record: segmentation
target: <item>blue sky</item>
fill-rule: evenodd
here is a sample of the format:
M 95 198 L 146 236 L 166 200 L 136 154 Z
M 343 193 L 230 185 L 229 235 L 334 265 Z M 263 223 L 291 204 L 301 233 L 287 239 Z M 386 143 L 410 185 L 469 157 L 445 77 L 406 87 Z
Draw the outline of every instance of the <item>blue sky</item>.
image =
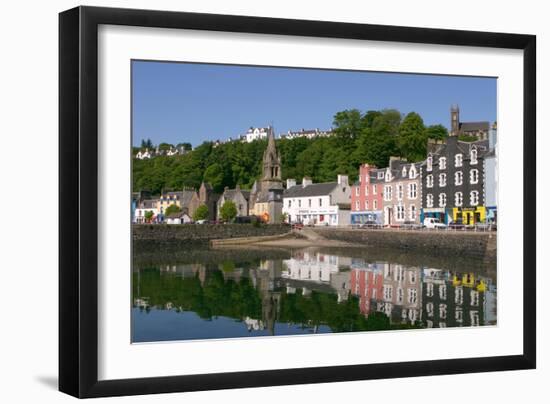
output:
M 496 78 L 468 77 L 305 69 L 140 61 L 133 61 L 132 89 L 133 93 L 133 145 L 139 145 L 142 139 L 150 138 L 154 144 L 189 142 L 195 147 L 206 140 L 226 139 L 246 132 L 247 128 L 273 124 L 277 134 L 291 130 L 319 128 L 330 130 L 334 114 L 342 110 L 355 108 L 362 111 L 394 108 L 405 114 L 414 110 L 422 116 L 426 125 L 441 123 L 449 127 L 450 104 L 459 104 L 461 121 L 496 121 Z

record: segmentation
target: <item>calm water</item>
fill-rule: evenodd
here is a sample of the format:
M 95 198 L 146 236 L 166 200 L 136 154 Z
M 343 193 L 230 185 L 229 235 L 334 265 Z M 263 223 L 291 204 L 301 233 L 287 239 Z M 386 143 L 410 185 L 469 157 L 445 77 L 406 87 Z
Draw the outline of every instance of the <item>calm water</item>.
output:
M 155 252 L 140 252 L 134 260 L 132 308 L 133 342 L 140 342 L 344 332 L 420 328 L 484 326 L 496 324 L 496 271 L 494 266 L 476 262 L 433 261 L 422 257 L 397 255 L 394 263 L 388 258 L 391 254 L 381 255 L 355 249 L 309 249 L 266 251 L 256 250 L 213 251 L 207 250 Z

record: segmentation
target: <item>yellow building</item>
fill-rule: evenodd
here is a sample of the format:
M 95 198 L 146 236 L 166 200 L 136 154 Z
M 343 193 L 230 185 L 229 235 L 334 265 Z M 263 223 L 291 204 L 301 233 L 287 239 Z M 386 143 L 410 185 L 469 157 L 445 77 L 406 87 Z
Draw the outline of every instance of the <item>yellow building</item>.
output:
M 484 223 L 486 220 L 486 208 L 483 206 L 476 207 L 458 208 L 456 207 L 452 209 L 452 217 L 454 223 L 460 223 L 466 225 L 473 225 L 477 223 Z

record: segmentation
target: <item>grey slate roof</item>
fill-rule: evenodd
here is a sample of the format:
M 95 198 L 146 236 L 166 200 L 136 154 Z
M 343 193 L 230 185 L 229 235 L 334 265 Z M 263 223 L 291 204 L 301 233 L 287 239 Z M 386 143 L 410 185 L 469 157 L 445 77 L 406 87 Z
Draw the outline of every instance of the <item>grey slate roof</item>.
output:
M 480 121 L 482 122 L 461 122 L 459 125 L 459 130 L 462 134 L 462 132 L 481 131 L 488 131 L 490 126 L 489 122 L 485 121 Z
M 283 196 L 286 198 L 300 197 L 317 196 L 327 195 L 335 189 L 338 184 L 337 182 L 329 182 L 325 183 L 321 183 L 311 184 L 304 187 L 300 184 L 285 190 Z

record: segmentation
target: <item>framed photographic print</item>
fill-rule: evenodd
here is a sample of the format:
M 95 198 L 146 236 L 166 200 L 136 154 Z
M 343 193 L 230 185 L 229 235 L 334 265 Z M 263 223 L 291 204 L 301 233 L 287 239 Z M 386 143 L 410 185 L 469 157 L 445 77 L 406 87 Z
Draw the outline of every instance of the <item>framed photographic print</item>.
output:
M 60 327 L 59 389 L 78 398 L 523 369 L 535 368 L 535 193 L 535 36 L 525 35 L 174 12 L 80 7 L 60 13 Z

